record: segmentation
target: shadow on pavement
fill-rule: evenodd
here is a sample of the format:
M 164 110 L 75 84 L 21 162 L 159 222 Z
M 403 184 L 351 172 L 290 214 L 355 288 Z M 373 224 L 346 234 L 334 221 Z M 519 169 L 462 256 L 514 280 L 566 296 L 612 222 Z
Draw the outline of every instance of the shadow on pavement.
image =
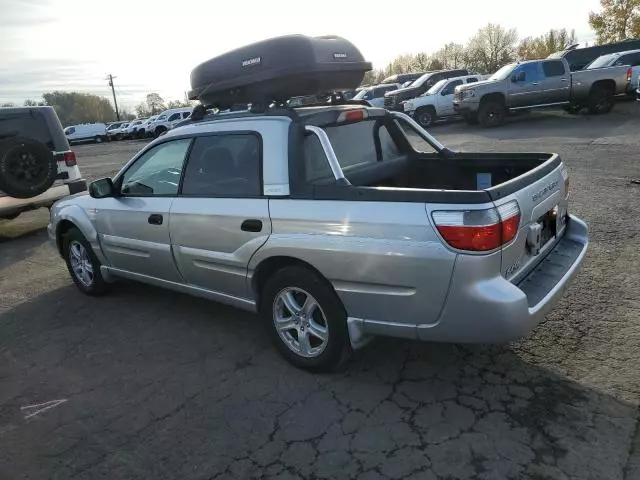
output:
M 121 283 L 105 298 L 88 298 L 69 286 L 44 294 L 0 315 L 0 452 L 0 477 L 67 478 L 224 478 L 362 478 L 369 473 L 374 478 L 481 479 L 622 479 L 635 426 L 636 407 L 523 360 L 509 347 L 441 345 L 380 339 L 358 353 L 345 372 L 316 376 L 291 367 L 276 355 L 253 315 L 206 301 L 131 283 Z M 31 420 L 24 420 L 20 406 L 66 398 L 62 405 Z

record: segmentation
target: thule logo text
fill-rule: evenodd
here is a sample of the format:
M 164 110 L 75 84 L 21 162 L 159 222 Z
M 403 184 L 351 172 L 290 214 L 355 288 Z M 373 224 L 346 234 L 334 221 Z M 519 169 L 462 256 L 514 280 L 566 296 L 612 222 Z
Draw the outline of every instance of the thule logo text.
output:
M 334 53 L 333 55 L 335 59 L 342 58 L 347 58 L 347 54 L 345 53 Z
M 243 67 L 260 64 L 261 62 L 261 57 L 255 57 L 243 61 L 242 64 Z

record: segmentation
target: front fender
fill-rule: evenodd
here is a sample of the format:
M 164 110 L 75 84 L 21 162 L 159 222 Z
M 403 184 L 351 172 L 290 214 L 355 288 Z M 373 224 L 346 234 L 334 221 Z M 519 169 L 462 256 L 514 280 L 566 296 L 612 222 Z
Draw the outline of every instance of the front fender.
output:
M 59 252 L 62 250 L 61 239 L 62 234 L 70 224 L 78 228 L 90 244 L 93 251 L 102 265 L 109 265 L 102 251 L 98 238 L 98 234 L 94 224 L 95 209 L 91 208 L 86 208 L 76 204 L 70 204 L 63 201 L 62 204 L 57 204 L 52 208 L 51 223 L 51 233 L 55 235 L 55 242 Z

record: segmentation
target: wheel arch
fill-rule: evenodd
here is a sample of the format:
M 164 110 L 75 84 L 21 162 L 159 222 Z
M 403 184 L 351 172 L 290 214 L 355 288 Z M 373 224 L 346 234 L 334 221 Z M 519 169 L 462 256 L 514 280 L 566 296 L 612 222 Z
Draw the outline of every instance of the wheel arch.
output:
M 108 265 L 100 246 L 96 229 L 84 209 L 77 205 L 68 205 L 58 211 L 54 211 L 55 233 L 56 245 L 61 255 L 63 254 L 63 245 L 62 238 L 71 228 L 77 228 L 88 241 L 94 253 L 97 257 L 102 265 Z
M 309 269 L 315 273 L 333 289 L 331 282 L 323 275 L 321 271 L 311 264 L 298 258 L 284 255 L 278 255 L 263 259 L 254 269 L 250 279 L 250 287 L 256 301 L 256 306 L 259 312 L 262 291 L 268 279 L 276 272 L 284 268 L 292 266 L 298 266 Z
M 488 101 L 496 101 L 501 103 L 506 106 L 506 99 L 504 94 L 499 92 L 492 92 L 494 93 L 485 94 L 485 95 L 481 97 L 480 104 L 482 104 Z
M 614 80 L 612 79 L 604 79 L 596 81 L 592 84 L 590 89 L 590 93 L 594 91 L 597 88 L 604 88 L 611 91 L 611 92 L 615 94 L 616 88 L 616 84 Z

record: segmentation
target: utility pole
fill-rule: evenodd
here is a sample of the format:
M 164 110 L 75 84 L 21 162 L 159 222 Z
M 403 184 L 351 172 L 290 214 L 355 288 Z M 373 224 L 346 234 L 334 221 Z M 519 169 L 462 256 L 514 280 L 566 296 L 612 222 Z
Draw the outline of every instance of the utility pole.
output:
M 108 82 L 109 81 L 108 85 L 111 87 L 112 91 L 115 108 L 116 116 L 117 116 L 117 120 L 120 121 L 120 117 L 117 103 L 115 91 L 113 81 L 113 79 L 118 77 L 113 77 L 110 73 L 107 78 Z

